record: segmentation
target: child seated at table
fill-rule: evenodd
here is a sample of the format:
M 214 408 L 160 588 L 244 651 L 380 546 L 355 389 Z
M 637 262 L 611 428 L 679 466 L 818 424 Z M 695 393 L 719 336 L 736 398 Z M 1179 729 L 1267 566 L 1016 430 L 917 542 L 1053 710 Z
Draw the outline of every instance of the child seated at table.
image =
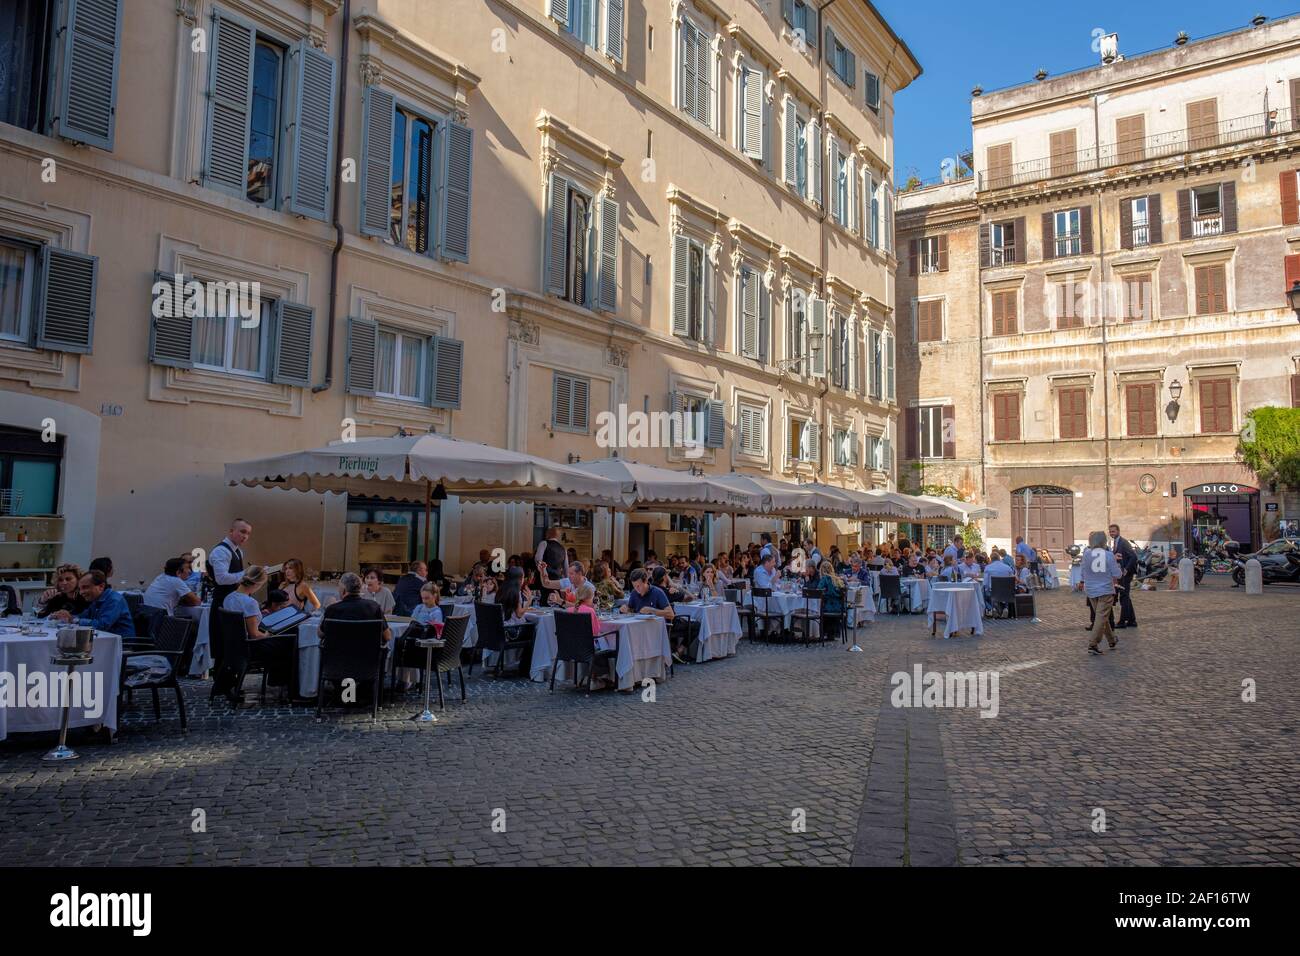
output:
M 431 580 L 422 585 L 420 592 L 421 604 L 416 606 L 411 613 L 412 622 L 426 627 L 434 623 L 444 623 L 444 618 L 439 603 L 440 591 L 438 585 Z

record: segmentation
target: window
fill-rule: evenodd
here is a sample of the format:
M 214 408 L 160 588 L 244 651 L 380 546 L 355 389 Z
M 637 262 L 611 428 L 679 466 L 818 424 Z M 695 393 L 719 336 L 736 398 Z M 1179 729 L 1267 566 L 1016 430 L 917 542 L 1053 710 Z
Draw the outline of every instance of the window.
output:
M 991 293 L 992 336 L 1017 334 L 1018 330 L 1018 294 L 1016 290 L 1002 290 Z
M 1196 150 L 1216 147 L 1219 143 L 1219 127 L 1217 115 L 1217 102 L 1214 98 L 1187 103 L 1188 149 Z
M 873 470 L 880 471 L 887 471 L 890 465 L 888 459 L 888 439 L 880 436 L 868 436 L 868 451 L 867 466 Z
M 764 89 L 764 73 L 747 65 L 741 65 L 736 86 L 737 146 L 747 157 L 761 163 L 765 163 L 768 119 L 768 104 Z
M 1062 440 L 1073 439 L 1086 439 L 1088 435 L 1088 390 L 1084 388 L 1069 388 L 1057 390 L 1059 435 Z
M 1204 379 L 1199 382 L 1200 416 L 1200 430 L 1202 434 L 1230 433 L 1234 431 L 1234 421 L 1232 397 L 1233 383 L 1232 379 Z
M 1129 201 L 1131 214 L 1131 241 L 1133 247 L 1140 247 L 1150 244 L 1149 214 L 1149 205 L 1148 198 L 1144 196 Z
M 1141 115 L 1129 116 L 1116 119 L 1116 136 L 1118 147 L 1118 162 L 1123 163 L 1138 162 L 1145 159 L 1145 117 Z
M 1017 247 L 1016 225 L 1015 220 L 991 224 L 991 264 L 995 266 L 1014 263 L 1019 260 L 1016 253 Z
M 49 0 L 8 0 L 0 5 L 0 122 L 38 133 L 54 135 L 107 150 L 113 150 L 122 9 L 126 0 L 101 0 L 77 4 L 74 17 L 65 16 L 69 6 Z
M 816 46 L 815 12 L 811 11 L 808 4 L 805 0 L 793 0 L 788 6 L 789 16 L 787 20 L 796 32 L 801 32 L 808 44 Z
M 787 458 L 793 462 L 820 462 L 819 427 L 817 423 L 791 417 L 788 421 L 788 435 Z
M 832 317 L 832 384 L 845 389 L 851 387 L 851 362 L 852 350 L 851 321 L 848 317 L 835 312 Z
M 1020 417 L 1021 394 L 1016 392 L 994 392 L 993 397 L 994 441 L 1019 441 L 1021 432 Z
M 1157 411 L 1156 400 L 1157 386 L 1153 384 L 1130 384 L 1125 387 L 1126 433 L 1128 437 L 1148 437 L 1157 435 Z
M 422 401 L 424 396 L 425 362 L 428 344 L 424 337 L 380 327 L 378 335 L 377 378 L 376 388 L 378 396 L 413 401 Z
M 708 262 L 703 243 L 680 234 L 674 238 L 674 275 L 673 328 L 674 334 L 705 344 L 711 339 L 711 322 L 708 316 L 712 306 L 712 265 Z
M 885 399 L 892 402 L 896 399 L 895 382 L 895 343 L 894 336 L 890 333 L 884 333 L 885 379 Z
M 869 244 L 874 248 L 878 248 L 880 244 L 879 237 L 879 227 L 880 205 L 878 189 L 879 185 L 870 172 L 866 172 L 864 182 L 864 196 L 865 216 L 867 224 L 866 235 Z
M 435 187 L 434 158 L 438 154 L 434 139 L 439 127 L 427 120 L 399 108 L 395 111 L 394 122 L 390 230 L 389 240 L 394 244 L 422 254 L 429 254 L 433 248 L 430 239 L 436 224 L 432 221 L 432 199 Z
M 839 225 L 847 227 L 849 216 L 849 159 L 836 142 L 834 151 L 835 165 L 834 169 L 835 181 L 835 198 L 833 214 L 835 220 Z
M 197 316 L 194 321 L 195 354 L 194 363 L 195 367 L 247 376 L 265 377 L 267 372 L 266 332 L 271 323 L 272 303 L 263 299 L 259 319 L 252 325 L 231 309 L 218 309 L 215 314 Z
M 1072 280 L 1056 284 L 1056 314 L 1058 330 L 1081 328 L 1085 326 L 1086 304 L 1082 299 L 1081 288 L 1086 290 L 1086 286 L 1081 286 Z
M 916 303 L 917 329 L 917 342 L 937 342 L 943 340 L 943 307 L 944 303 L 942 299 L 920 300 Z
M 741 404 L 738 411 L 740 444 L 739 451 L 743 454 L 761 457 L 766 455 L 766 432 L 765 409 L 761 407 Z
M 709 35 L 688 18 L 683 17 L 680 22 L 679 45 L 679 83 L 678 87 L 679 109 L 708 128 L 713 128 L 712 97 L 713 55 Z
M 259 39 L 254 52 L 248 154 L 247 199 L 258 204 L 273 203 L 277 194 L 277 176 L 279 172 L 281 103 L 284 49 Z
M 1206 186 L 1196 187 L 1191 190 L 1192 210 L 1192 236 L 1197 237 L 1218 235 L 1223 232 L 1223 206 L 1220 185 L 1215 184 Z
M 879 114 L 880 110 L 880 77 L 870 71 L 865 71 L 864 77 L 865 99 L 866 105 L 874 112 Z
M 796 120 L 796 161 L 795 165 L 796 185 L 799 195 L 805 197 L 810 197 L 809 189 L 807 161 L 808 153 L 808 139 L 809 131 L 806 121 L 801 117 Z
M 833 28 L 828 24 L 825 30 L 825 47 L 827 64 L 833 73 L 850 88 L 855 87 L 856 83 L 856 59 L 854 53 L 841 43 L 835 34 Z
M 1223 263 L 1213 264 L 1194 268 L 1196 315 L 1213 315 L 1227 312 L 1226 287 L 1226 269 Z
M 15 342 L 25 345 L 30 344 L 37 256 L 35 247 L 19 243 L 0 241 L 0 340 Z
M 923 459 L 939 459 L 945 457 L 944 450 L 943 416 L 944 406 L 927 406 L 916 409 L 918 425 L 917 442 L 918 456 Z
M 801 290 L 791 290 L 787 300 L 787 351 L 786 358 L 799 373 L 805 375 L 811 374 L 812 368 L 805 363 L 809 356 L 809 335 L 807 311 L 807 297 Z
M 988 171 L 988 188 L 1000 188 L 1011 185 L 1013 181 L 1012 164 L 1012 145 L 1009 143 L 988 147 L 986 151 L 986 167 Z
M 738 279 L 740 288 L 737 304 L 738 350 L 740 355 L 766 363 L 768 359 L 768 344 L 770 340 L 770 294 L 763 284 L 761 275 L 753 268 L 746 264 L 741 267 Z
M 678 444 L 688 447 L 693 446 L 704 447 L 707 429 L 707 398 L 680 392 L 675 394 L 676 411 L 680 413 L 682 426 L 682 433 Z
M 835 429 L 832 434 L 832 443 L 835 465 L 842 467 L 857 466 L 859 453 L 856 433 L 846 429 Z
M 1153 276 L 1148 274 L 1124 276 L 1123 281 L 1124 321 L 1148 320 L 1153 318 Z
M 564 0 L 547 0 L 548 15 L 558 23 L 560 27 L 588 46 L 597 47 L 599 38 L 600 47 L 607 56 L 619 62 L 623 60 L 623 22 L 624 0 Z M 653 48 L 653 30 L 648 35 L 649 47 Z M 602 6 L 604 11 L 603 23 L 600 14 Z
M 1082 246 L 1080 216 L 1080 209 L 1056 212 L 1054 217 L 1055 257 L 1076 256 L 1082 254 Z
M 589 46 L 596 46 L 596 40 L 597 0 L 568 0 L 569 16 L 567 27 L 568 31 Z
M 869 338 L 869 392 L 871 398 L 878 400 L 883 398 L 884 359 L 882 333 L 872 328 Z
M 916 240 L 917 244 L 914 251 L 916 258 L 913 263 L 913 274 L 930 274 L 948 271 L 948 239 L 946 235 L 932 237 L 927 237 Z
M 584 433 L 588 432 L 588 401 L 590 384 L 589 380 L 555 372 L 553 378 L 553 412 L 552 417 L 553 427 L 558 430 Z
M 1072 174 L 1077 170 L 1077 131 L 1072 129 L 1050 134 L 1049 141 L 1050 153 L 1051 175 L 1056 176 Z
M 573 181 L 553 172 L 548 185 L 543 264 L 546 292 L 580 306 L 610 312 L 617 310 L 617 263 L 619 239 L 619 205 L 605 194 L 595 197 Z

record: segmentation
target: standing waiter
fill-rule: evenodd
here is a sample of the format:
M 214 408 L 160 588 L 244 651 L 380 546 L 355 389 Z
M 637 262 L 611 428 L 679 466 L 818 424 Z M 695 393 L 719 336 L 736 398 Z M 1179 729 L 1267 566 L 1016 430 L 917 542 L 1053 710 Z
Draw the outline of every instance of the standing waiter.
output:
M 1136 553 L 1130 542 L 1121 536 L 1119 525 L 1111 524 L 1108 529 L 1114 543 L 1113 549 L 1122 574 L 1117 586 L 1117 590 L 1120 609 L 1120 619 L 1114 626 L 1118 628 L 1133 627 L 1137 626 L 1134 610 L 1131 600 L 1131 589 L 1138 563 Z
M 544 540 L 539 544 L 535 557 L 540 579 L 540 603 L 543 608 L 547 607 L 550 595 L 561 591 L 560 582 L 564 578 L 567 555 L 565 549 L 559 542 L 559 528 L 552 526 L 547 529 Z
M 251 535 L 251 524 L 241 518 L 236 518 L 232 522 L 227 536 L 210 551 L 207 562 L 207 578 L 214 586 L 209 617 L 208 638 L 214 673 L 218 670 L 222 649 L 222 641 L 217 610 L 222 608 L 226 596 L 238 589 L 245 566 L 242 548 Z

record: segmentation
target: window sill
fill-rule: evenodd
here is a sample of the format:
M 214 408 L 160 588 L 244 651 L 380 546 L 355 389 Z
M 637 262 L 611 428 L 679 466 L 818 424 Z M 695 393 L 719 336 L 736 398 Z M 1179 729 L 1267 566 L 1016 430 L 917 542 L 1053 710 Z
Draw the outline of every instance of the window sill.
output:
M 17 342 L 3 340 L 0 344 L 0 378 L 19 381 L 34 387 L 73 391 L 79 390 L 81 354 L 36 349 Z
M 306 389 L 294 386 L 275 384 L 238 374 L 229 374 L 201 369 L 185 369 L 150 365 L 149 396 L 151 401 L 185 404 L 196 402 L 243 408 L 255 408 L 271 414 L 302 417 L 303 403 L 302 394 Z

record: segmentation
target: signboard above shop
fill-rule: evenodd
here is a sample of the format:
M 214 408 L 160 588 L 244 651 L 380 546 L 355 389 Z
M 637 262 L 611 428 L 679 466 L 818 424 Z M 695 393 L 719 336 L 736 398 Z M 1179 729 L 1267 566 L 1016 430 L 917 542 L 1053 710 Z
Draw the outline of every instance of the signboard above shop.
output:
M 1258 493 L 1258 489 L 1247 485 L 1234 483 L 1205 483 L 1187 488 L 1184 493 L 1187 496 L 1238 494 L 1250 495 Z

